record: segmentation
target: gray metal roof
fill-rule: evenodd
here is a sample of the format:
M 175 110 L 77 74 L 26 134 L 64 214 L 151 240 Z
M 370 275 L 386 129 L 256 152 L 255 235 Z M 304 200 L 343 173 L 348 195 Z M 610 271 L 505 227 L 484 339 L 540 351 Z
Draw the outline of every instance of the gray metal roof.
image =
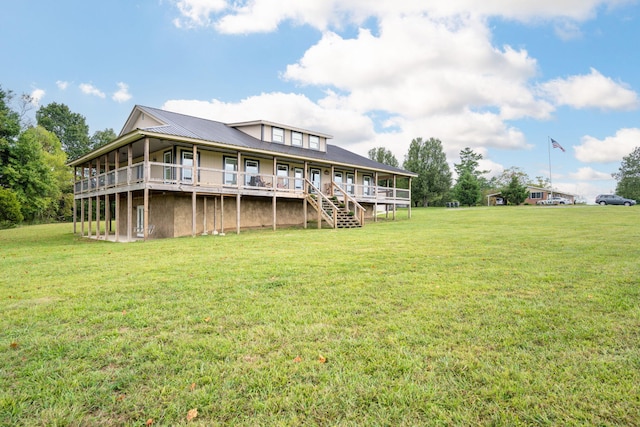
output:
M 145 128 L 141 130 L 174 136 L 190 138 L 255 150 L 267 151 L 277 154 L 313 159 L 329 163 L 340 163 L 404 175 L 415 176 L 413 172 L 394 167 L 377 162 L 332 144 L 327 144 L 327 152 L 262 141 L 224 123 L 154 108 L 142 106 L 135 106 L 140 110 L 164 123 L 164 125 Z

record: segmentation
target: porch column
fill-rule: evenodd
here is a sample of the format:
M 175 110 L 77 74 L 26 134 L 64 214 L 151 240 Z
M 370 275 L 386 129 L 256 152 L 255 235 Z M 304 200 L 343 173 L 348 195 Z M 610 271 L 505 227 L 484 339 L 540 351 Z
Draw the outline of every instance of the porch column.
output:
M 394 173 L 393 178 L 393 195 L 394 199 L 393 208 L 393 220 L 396 220 L 397 202 L 397 184 L 396 186 L 397 181 L 397 177 Z
M 307 227 L 308 217 L 308 202 L 307 198 L 308 194 L 308 186 L 306 180 L 308 177 L 308 162 L 306 161 L 304 162 L 303 177 L 303 191 L 304 195 L 303 206 L 303 211 L 304 229 L 308 228 Z
M 132 193 L 130 189 L 131 179 L 131 172 L 133 156 L 132 153 L 132 144 L 130 143 L 127 147 L 127 184 L 129 188 L 127 192 L 127 241 L 132 241 Z
M 149 221 L 149 190 L 148 185 L 150 169 L 149 158 L 149 138 L 145 136 L 144 143 L 144 172 L 143 179 L 144 183 L 143 198 L 143 240 L 147 241 L 148 237 Z
M 378 172 L 375 172 L 374 175 L 374 204 L 374 222 L 377 222 L 378 218 L 377 212 L 378 206 L 378 181 L 379 175 L 378 177 Z
M 89 195 L 88 199 L 87 197 L 88 204 L 87 208 L 88 212 L 87 211 L 88 219 L 88 232 L 87 236 L 90 237 L 92 236 L 92 218 L 93 220 L 92 208 L 93 204 L 92 197 Z M 93 186 L 91 180 L 92 182 L 92 169 L 90 161 L 88 165 L 89 173 L 88 171 L 89 177 L 89 191 L 91 192 Z
M 197 147 L 194 143 L 192 150 L 193 155 L 192 170 L 192 183 L 194 186 L 198 185 L 197 166 Z
M 105 200 L 104 204 L 105 210 L 104 209 L 105 215 L 105 240 L 109 236 L 111 229 L 110 201 L 108 193 L 105 196 Z M 109 171 L 109 161 L 108 154 L 105 154 L 104 158 L 105 162 L 104 168 L 105 180 L 105 190 L 109 185 L 109 181 L 108 183 L 109 177 L 108 175 Z
M 80 199 L 81 207 L 81 213 L 80 211 L 81 219 L 81 236 L 84 237 L 85 233 L 85 199 L 83 198 Z
M 73 234 L 75 235 L 77 232 L 77 221 L 76 217 L 77 213 L 77 202 L 74 196 L 73 203 Z
M 278 187 L 277 168 L 277 159 L 275 156 L 273 159 L 273 177 L 274 175 L 272 186 L 273 191 L 272 204 L 272 208 L 273 230 L 275 231 L 277 227 L 277 204 L 276 191 Z
M 411 193 L 412 183 L 412 177 L 409 177 L 409 181 L 408 190 L 409 197 L 408 214 L 408 218 L 411 219 L 412 209 Z
M 239 151 L 237 155 L 238 159 L 238 172 L 237 183 L 238 187 L 236 199 L 236 230 L 237 234 L 240 234 L 241 202 L 241 189 L 246 176 L 242 173 L 240 173 L 242 162 L 242 156 Z
M 95 199 L 96 199 L 96 239 L 99 239 L 101 234 L 100 231 L 100 227 L 101 221 L 100 222 L 101 207 L 100 209 L 101 204 L 101 200 L 98 194 Z M 96 160 L 96 190 L 101 190 L 100 181 L 100 171 L 101 165 L 100 156 Z
M 120 221 L 120 194 L 118 189 L 116 188 L 116 191 L 114 195 L 115 199 L 115 241 L 119 243 Z M 115 150 L 114 171 L 114 182 L 117 188 L 118 181 L 119 157 L 119 150 Z
M 77 191 L 76 191 L 78 179 L 77 174 L 77 166 L 73 168 L 74 184 L 74 190 L 73 195 L 74 193 L 73 206 L 73 230 L 74 236 L 77 232 L 77 217 L 76 219 L 77 211 L 77 205 L 75 197 Z

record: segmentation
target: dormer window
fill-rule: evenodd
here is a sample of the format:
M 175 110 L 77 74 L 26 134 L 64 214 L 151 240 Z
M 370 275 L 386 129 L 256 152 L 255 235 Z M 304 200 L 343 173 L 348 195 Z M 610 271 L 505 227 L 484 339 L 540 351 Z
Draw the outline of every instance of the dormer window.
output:
M 303 138 L 302 133 L 294 131 L 292 131 L 292 145 L 302 147 L 303 143 Z
M 272 130 L 272 142 L 284 144 L 284 130 L 283 128 L 273 127 Z
M 319 150 L 320 146 L 319 139 L 319 137 L 314 135 L 310 135 L 309 138 L 309 148 L 312 149 Z

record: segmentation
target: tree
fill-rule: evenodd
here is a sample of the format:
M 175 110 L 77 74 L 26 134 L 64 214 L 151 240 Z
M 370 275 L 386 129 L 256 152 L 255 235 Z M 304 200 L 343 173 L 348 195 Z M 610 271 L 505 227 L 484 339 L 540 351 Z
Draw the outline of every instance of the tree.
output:
M 454 189 L 454 194 L 461 204 L 470 206 L 475 205 L 479 202 L 482 196 L 481 190 L 483 182 L 487 182 L 485 178 L 481 183 L 481 175 L 488 173 L 488 170 L 478 170 L 479 165 L 479 161 L 483 159 L 483 154 L 475 153 L 471 148 L 467 147 L 460 151 L 460 156 L 461 162 L 453 165 L 458 175 L 458 179 Z
M 390 166 L 396 167 L 400 166 L 396 158 L 390 150 L 388 150 L 384 147 L 379 147 L 377 148 L 373 148 L 367 152 L 370 159 Z
M 91 150 L 91 142 L 89 138 L 89 129 L 85 117 L 79 114 L 71 112 L 69 108 L 63 104 L 52 103 L 42 107 L 36 112 L 37 124 L 56 135 L 62 144 L 62 148 L 67 154 L 69 159 L 77 159 Z
M 624 157 L 618 172 L 611 175 L 617 180 L 616 192 L 619 196 L 636 200 L 640 200 L 640 147 L 636 147 L 630 154 Z
M 13 191 L 0 187 L 0 229 L 13 227 L 23 221 L 23 216 L 21 212 L 21 207 L 17 197 Z
M 464 170 L 458 180 L 454 188 L 454 193 L 459 202 L 463 205 L 474 206 L 480 201 L 482 195 L 481 193 L 480 184 L 477 178 L 468 170 Z
M 528 195 L 528 190 L 527 185 L 528 179 L 524 173 L 520 173 L 516 168 L 512 168 L 511 172 L 507 171 L 503 172 L 504 178 L 508 180 L 507 184 L 500 189 L 502 197 L 506 200 L 506 204 L 519 205 L 524 202 Z
M 52 161 L 43 147 L 56 144 L 49 139 L 57 139 L 55 135 L 41 128 L 30 128 L 21 134 L 10 148 L 7 163 L 3 169 L 3 173 L 10 187 L 17 197 L 21 207 L 21 213 L 27 221 L 42 220 L 49 220 L 54 217 L 58 207 L 58 202 L 61 196 L 61 190 L 56 180 L 55 161 Z
M 439 203 L 451 189 L 451 172 L 446 161 L 446 157 L 443 151 L 441 141 L 434 138 L 424 141 L 419 137 L 411 142 L 403 167 L 408 170 L 417 173 L 418 177 L 413 179 L 412 186 L 411 196 L 417 206 L 420 201 L 423 206 L 433 205 Z
M 11 109 L 10 104 L 14 94 L 11 91 L 5 92 L 0 85 L 0 187 L 9 185 L 3 174 L 3 170 L 6 166 L 8 162 L 10 147 L 20 133 L 21 127 L 19 114 Z
M 112 128 L 108 128 L 102 131 L 96 131 L 90 139 L 90 146 L 91 150 L 98 148 L 107 144 L 117 138 L 116 134 Z

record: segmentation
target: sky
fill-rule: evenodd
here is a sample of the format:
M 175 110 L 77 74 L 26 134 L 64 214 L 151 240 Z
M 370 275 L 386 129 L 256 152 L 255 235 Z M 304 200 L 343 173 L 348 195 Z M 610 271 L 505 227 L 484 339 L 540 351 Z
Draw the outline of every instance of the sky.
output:
M 22 0 L 2 3 L 0 19 L 0 87 L 32 97 L 31 118 L 39 107 L 56 101 L 85 117 L 91 133 L 111 127 L 118 134 L 135 105 L 155 107 L 229 123 L 250 120 L 267 120 L 333 135 L 332 143 L 366 156 L 370 148 L 385 147 L 402 163 L 413 138 L 439 138 L 451 167 L 459 161 L 459 152 L 467 147 L 484 156 L 480 166 L 490 177 L 516 166 L 532 177 L 550 178 L 554 188 L 592 203 L 598 193 L 613 193 L 617 183 L 610 175 L 619 169 L 623 157 L 640 145 L 640 54 L 636 45 L 640 37 L 639 0 L 285 0 Z M 553 138 L 564 150 L 550 146 Z

